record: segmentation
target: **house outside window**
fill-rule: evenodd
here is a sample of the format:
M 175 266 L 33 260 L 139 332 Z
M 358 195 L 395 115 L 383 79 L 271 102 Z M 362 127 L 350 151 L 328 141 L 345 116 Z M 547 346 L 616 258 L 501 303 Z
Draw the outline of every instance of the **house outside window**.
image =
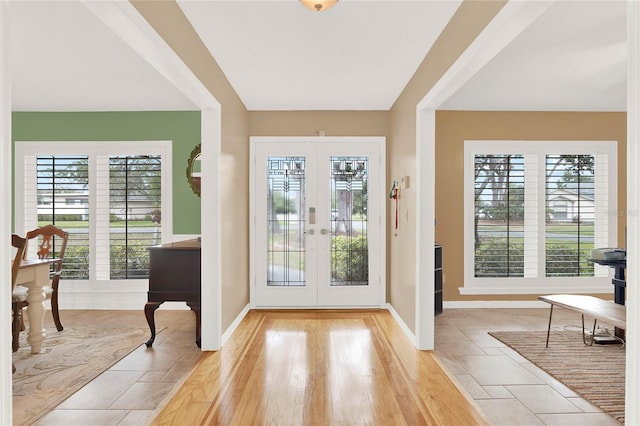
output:
M 148 142 L 66 143 L 16 142 L 16 188 L 23 189 L 16 192 L 16 229 L 28 230 L 51 223 L 68 231 L 70 235 L 65 256 L 62 279 L 67 280 L 112 283 L 119 280 L 142 280 L 148 276 L 148 247 L 170 240 L 172 224 L 163 222 L 171 219 L 171 143 L 167 141 Z
M 589 261 L 590 249 L 596 247 L 615 247 L 617 231 L 617 186 L 617 143 L 608 141 L 564 142 L 530 141 L 465 141 L 465 281 L 460 294 L 496 294 L 566 292 L 570 291 L 581 293 L 611 291 L 610 269 Z

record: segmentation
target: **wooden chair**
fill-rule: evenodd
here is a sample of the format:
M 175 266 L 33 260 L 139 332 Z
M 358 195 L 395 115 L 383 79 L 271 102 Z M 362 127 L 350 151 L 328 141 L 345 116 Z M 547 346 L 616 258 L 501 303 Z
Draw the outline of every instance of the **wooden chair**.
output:
M 58 331 L 62 331 L 63 327 L 60 320 L 58 306 L 58 288 L 64 256 L 69 236 L 68 232 L 53 225 L 47 225 L 28 232 L 26 233 L 27 242 L 34 239 L 39 242 L 37 254 L 40 259 L 50 258 L 53 245 L 53 238 L 57 238 L 56 243 L 60 245 L 56 247 L 55 256 L 58 260 L 53 265 L 53 270 L 51 276 L 51 285 L 44 287 L 45 292 L 51 301 L 51 309 L 54 321 Z M 24 307 L 28 306 L 28 301 L 24 301 L 13 304 L 14 315 L 21 316 L 21 312 Z M 26 248 L 23 255 L 26 258 L 28 251 Z
M 20 266 L 26 247 L 27 239 L 12 233 L 12 246 L 17 250 L 12 265 L 12 293 L 15 290 L 17 277 Z M 14 340 L 13 345 L 14 349 L 13 351 L 17 350 L 17 342 L 15 337 L 19 335 L 20 327 L 20 319 L 14 316 L 12 326 L 12 332 Z M 23 293 L 24 300 L 26 300 L 26 288 L 22 287 L 24 291 L 19 293 Z M 15 366 L 12 365 L 12 371 L 15 372 Z

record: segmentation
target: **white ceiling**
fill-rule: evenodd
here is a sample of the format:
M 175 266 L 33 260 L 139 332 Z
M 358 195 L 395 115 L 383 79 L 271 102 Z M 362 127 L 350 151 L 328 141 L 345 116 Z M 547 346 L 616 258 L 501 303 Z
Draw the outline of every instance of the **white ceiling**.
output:
M 557 1 L 465 85 L 442 105 L 440 109 L 465 110 L 505 110 L 596 111 L 626 111 L 626 5 L 624 1 Z
M 342 0 L 327 12 L 315 13 L 304 8 L 295 1 L 190 1 L 177 1 L 249 110 L 385 110 L 390 108 L 459 4 L 458 0 L 370 1 Z M 442 105 L 443 109 L 499 110 L 571 110 L 626 111 L 626 22 L 624 1 L 558 1 Z M 12 2 L 10 7 L 13 109 L 17 111 L 162 110 L 195 110 L 195 106 L 78 1 Z
M 10 6 L 10 29 L 12 97 L 12 110 L 17 111 L 96 111 L 119 110 L 197 110 L 189 100 L 137 54 L 80 2 L 76 1 L 11 1 Z
M 249 110 L 388 110 L 412 76 L 432 45 L 459 5 L 459 1 L 341 1 L 329 10 L 319 13 L 308 10 L 295 1 L 268 2 L 224 1 L 204 2 L 179 0 L 179 4 Z

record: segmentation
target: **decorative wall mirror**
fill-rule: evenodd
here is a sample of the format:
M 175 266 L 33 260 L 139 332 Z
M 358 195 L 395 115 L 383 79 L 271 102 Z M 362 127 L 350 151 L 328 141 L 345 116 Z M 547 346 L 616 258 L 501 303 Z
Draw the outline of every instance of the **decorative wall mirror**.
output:
M 201 145 L 199 142 L 192 151 L 189 157 L 186 172 L 188 182 L 191 188 L 196 195 L 200 198 L 201 190 Z

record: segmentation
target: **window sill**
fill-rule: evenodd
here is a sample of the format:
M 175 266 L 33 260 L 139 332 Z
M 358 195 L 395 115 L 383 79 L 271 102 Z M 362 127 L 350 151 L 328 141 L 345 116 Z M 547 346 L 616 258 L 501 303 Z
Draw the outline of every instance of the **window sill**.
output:
M 579 294 L 604 294 L 613 293 L 614 289 L 612 283 L 604 284 L 582 284 L 564 285 L 560 286 L 556 285 L 534 286 L 504 286 L 486 285 L 466 286 L 458 288 L 460 295 L 498 295 L 521 294 L 558 294 L 562 293 Z

